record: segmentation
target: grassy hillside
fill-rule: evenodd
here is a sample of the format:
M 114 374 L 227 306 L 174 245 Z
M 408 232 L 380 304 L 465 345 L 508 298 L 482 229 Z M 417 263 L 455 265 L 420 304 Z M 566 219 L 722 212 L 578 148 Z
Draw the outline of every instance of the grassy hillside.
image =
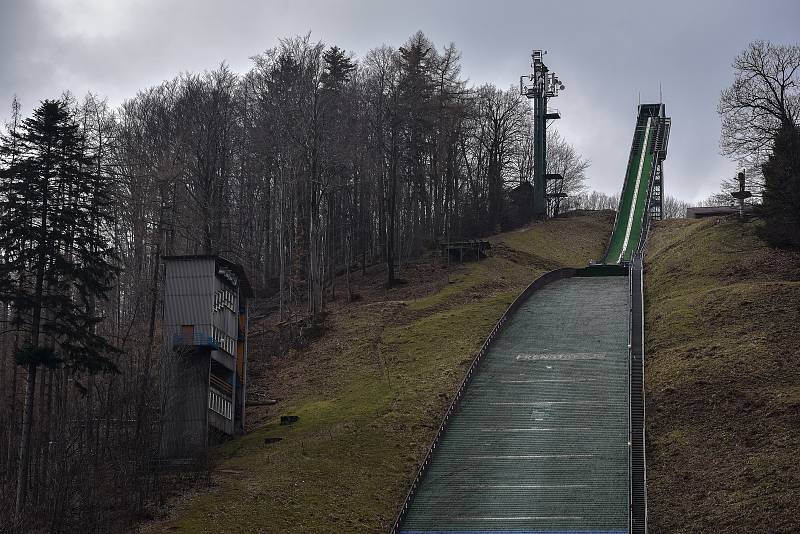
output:
M 756 223 L 716 220 L 660 222 L 651 235 L 646 261 L 646 360 L 648 494 L 650 533 L 800 533 L 800 468 L 797 455 L 800 433 L 800 253 L 772 250 L 755 235 Z
M 175 506 L 172 516 L 149 527 L 150 531 L 189 532 L 351 533 L 385 532 L 390 526 L 456 388 L 475 353 L 502 312 L 528 283 L 545 271 L 563 266 L 582 266 L 601 257 L 614 220 L 611 212 L 561 218 L 493 238 L 493 256 L 486 260 L 444 269 L 436 263 L 419 263 L 400 273 L 410 284 L 390 290 L 382 290 L 383 273 L 377 272 L 355 280 L 363 300 L 352 304 L 332 303 L 329 333 L 305 349 L 277 359 L 258 351 L 250 356 L 263 373 L 256 387 L 267 391 L 270 396 L 282 399 L 276 406 L 251 408 L 247 416 L 258 426 L 247 435 L 218 448 L 221 459 L 210 490 L 193 494 Z M 279 415 L 299 415 L 299 421 L 291 426 L 279 426 Z M 265 438 L 281 438 L 279 442 L 267 443 Z

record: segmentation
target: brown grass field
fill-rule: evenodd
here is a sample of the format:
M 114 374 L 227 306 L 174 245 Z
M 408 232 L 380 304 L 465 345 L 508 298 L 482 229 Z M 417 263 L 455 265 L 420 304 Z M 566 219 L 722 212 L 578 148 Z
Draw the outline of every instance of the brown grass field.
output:
M 800 431 L 800 253 L 776 250 L 767 246 L 757 235 L 758 222 L 741 223 L 734 219 L 663 221 L 656 226 L 648 243 L 645 279 L 646 311 L 646 377 L 648 492 L 650 533 L 800 533 L 800 467 L 797 462 Z

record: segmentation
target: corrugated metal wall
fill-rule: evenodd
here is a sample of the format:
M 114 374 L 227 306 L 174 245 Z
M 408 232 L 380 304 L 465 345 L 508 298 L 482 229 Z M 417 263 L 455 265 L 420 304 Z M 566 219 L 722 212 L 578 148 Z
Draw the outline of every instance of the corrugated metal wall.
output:
M 166 269 L 164 309 L 164 331 L 165 339 L 171 341 L 174 335 L 180 333 L 181 325 L 194 325 L 195 334 L 202 332 L 209 336 L 211 335 L 213 298 L 215 287 L 215 261 L 212 257 L 188 260 L 172 260 L 166 262 Z
M 180 458 L 189 457 L 203 450 L 207 444 L 208 408 L 208 390 L 210 355 L 208 351 L 191 351 L 177 352 L 165 349 L 161 364 L 162 396 L 161 400 L 162 414 L 160 452 L 161 458 Z

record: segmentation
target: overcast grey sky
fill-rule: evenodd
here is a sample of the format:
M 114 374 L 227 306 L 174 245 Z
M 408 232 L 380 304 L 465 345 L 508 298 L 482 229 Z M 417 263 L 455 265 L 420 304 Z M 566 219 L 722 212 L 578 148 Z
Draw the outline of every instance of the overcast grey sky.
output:
M 11 97 L 18 94 L 26 114 L 42 99 L 58 97 L 64 89 L 80 95 L 90 90 L 118 104 L 146 87 L 184 72 L 214 68 L 224 59 L 237 72 L 249 69 L 249 57 L 276 45 L 279 38 L 312 32 L 312 38 L 345 48 L 359 57 L 380 44 L 401 45 L 414 31 L 421 30 L 440 47 L 454 41 L 462 53 L 463 74 L 476 84 L 488 82 L 507 88 L 529 70 L 531 48 L 548 49 L 546 61 L 568 87 L 550 104 L 563 112 L 557 128 L 590 162 L 588 187 L 613 194 L 621 188 L 631 140 L 637 102 L 658 102 L 660 83 L 667 112 L 673 120 L 668 159 L 665 165 L 665 193 L 695 202 L 716 191 L 721 179 L 734 173 L 735 165 L 719 155 L 719 123 L 716 106 L 720 90 L 732 81 L 731 61 L 752 40 L 760 38 L 788 44 L 800 42 L 800 0 L 723 1 L 719 0 L 606 1 L 530 0 L 526 1 L 346 0 L 315 1 L 268 0 L 224 1 L 200 0 L 0 0 L 0 119 L 8 119 Z

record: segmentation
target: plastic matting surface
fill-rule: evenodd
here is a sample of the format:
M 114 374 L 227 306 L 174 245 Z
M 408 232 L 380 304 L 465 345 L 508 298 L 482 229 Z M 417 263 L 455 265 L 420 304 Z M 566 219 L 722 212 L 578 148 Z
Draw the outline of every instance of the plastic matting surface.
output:
M 483 534 L 493 532 L 536 534 L 547 533 L 616 534 L 628 531 L 629 511 L 628 430 L 629 408 L 628 384 L 628 276 L 571 278 L 555 282 L 532 295 L 511 319 L 484 358 L 458 406 L 424 476 L 400 530 L 406 534 Z

